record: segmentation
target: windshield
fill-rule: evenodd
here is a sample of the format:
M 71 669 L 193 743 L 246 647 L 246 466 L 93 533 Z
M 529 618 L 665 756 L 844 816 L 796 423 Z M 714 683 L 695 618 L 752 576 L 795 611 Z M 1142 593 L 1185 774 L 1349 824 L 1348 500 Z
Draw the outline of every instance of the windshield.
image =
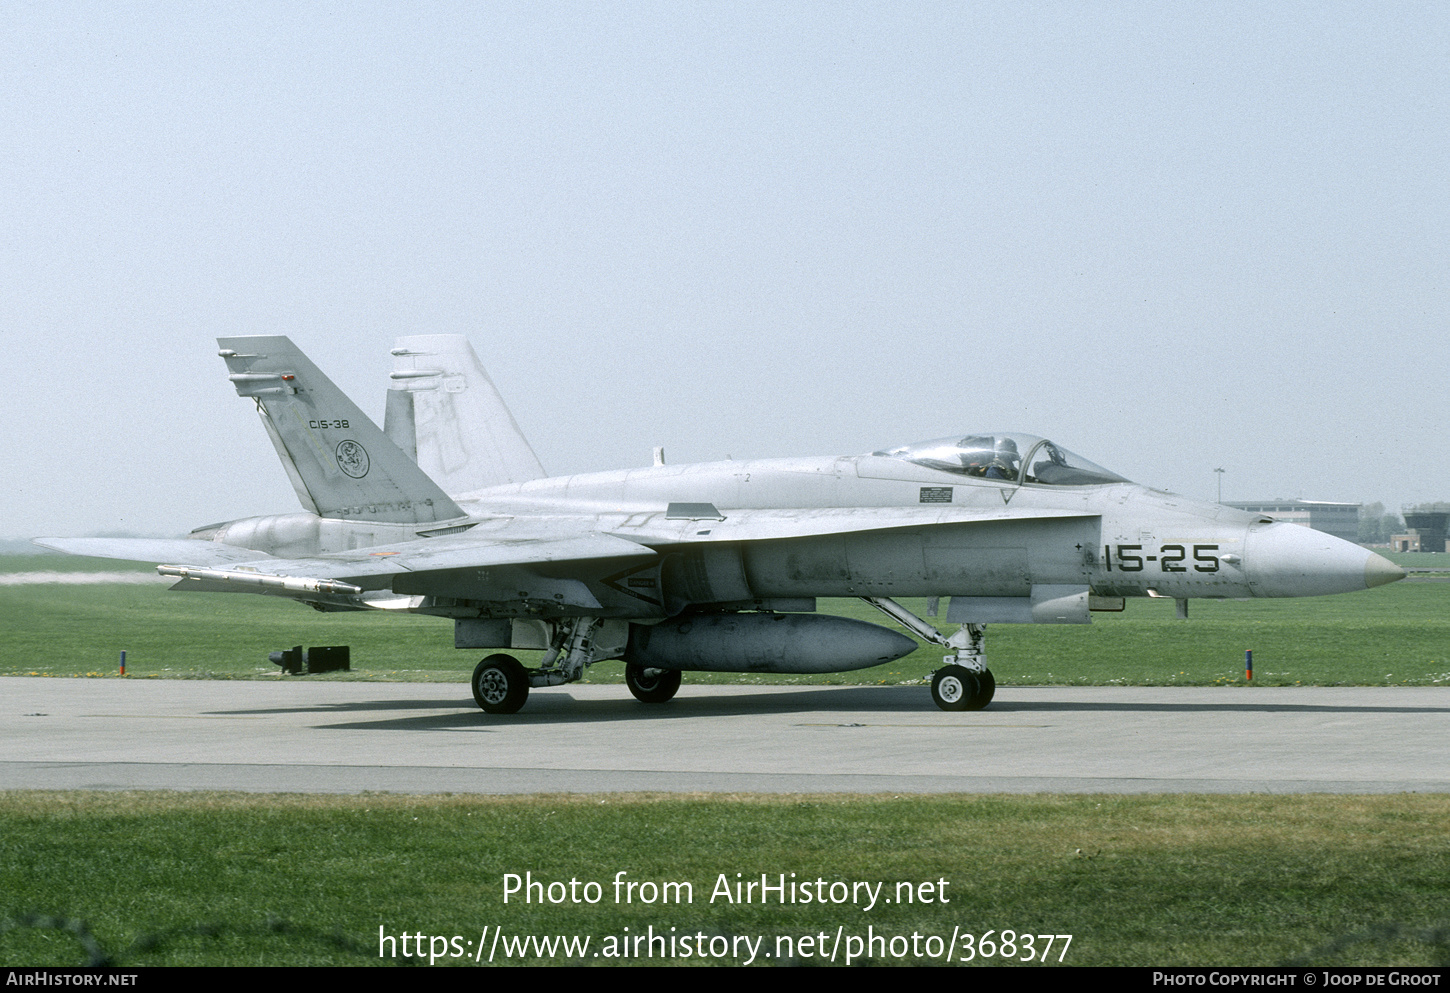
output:
M 1084 485 L 1123 482 L 1127 480 L 1043 438 L 1017 433 L 985 433 L 936 439 L 872 453 L 877 456 L 900 458 L 928 468 L 979 478 L 1050 485 Z

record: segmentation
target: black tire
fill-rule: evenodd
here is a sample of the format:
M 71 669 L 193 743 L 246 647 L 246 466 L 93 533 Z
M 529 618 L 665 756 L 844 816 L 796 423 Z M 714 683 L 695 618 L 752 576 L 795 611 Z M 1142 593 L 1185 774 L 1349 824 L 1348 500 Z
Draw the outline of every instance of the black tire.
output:
M 473 695 L 478 706 L 486 712 L 496 714 L 515 714 L 526 702 L 530 688 L 528 674 L 518 660 L 506 654 L 495 654 L 485 658 L 476 666 L 471 681 Z
M 931 691 L 933 700 L 940 709 L 948 711 L 962 711 L 971 709 L 970 705 L 979 691 L 978 676 L 960 665 L 947 665 L 937 671 L 933 677 Z
M 673 698 L 681 684 L 681 671 L 668 669 L 651 671 L 644 666 L 633 663 L 627 663 L 625 671 L 625 677 L 628 688 L 636 699 L 644 703 L 664 703 Z
M 987 669 L 975 674 L 978 686 L 977 692 L 973 694 L 966 710 L 980 710 L 986 708 L 994 697 L 996 685 L 994 675 Z

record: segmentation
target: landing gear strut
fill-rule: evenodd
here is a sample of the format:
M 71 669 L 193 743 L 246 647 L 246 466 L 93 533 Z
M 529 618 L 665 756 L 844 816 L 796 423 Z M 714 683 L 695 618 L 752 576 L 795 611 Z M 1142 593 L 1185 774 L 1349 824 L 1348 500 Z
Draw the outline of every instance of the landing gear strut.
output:
M 681 674 L 680 670 L 651 668 L 630 662 L 625 668 L 625 680 L 630 691 L 636 699 L 644 703 L 663 703 L 673 698 L 681 683 Z
M 931 624 L 923 620 L 890 598 L 878 597 L 861 597 L 868 603 L 890 616 L 908 630 L 924 640 L 953 650 L 953 654 L 943 656 L 944 666 L 933 675 L 932 696 L 935 703 L 943 710 L 981 710 L 990 703 L 995 693 L 995 678 L 984 662 L 984 625 L 965 623 L 950 637 L 944 636 Z
M 475 702 L 487 713 L 510 714 L 517 712 L 526 702 L 531 687 L 555 686 L 577 681 L 587 666 L 604 658 L 618 657 L 621 646 L 611 641 L 601 646 L 597 638 L 607 622 L 598 617 L 582 616 L 566 618 L 551 622 L 550 647 L 538 669 L 525 669 L 517 659 L 505 654 L 490 655 L 482 660 L 475 669 L 471 682 Z M 673 686 L 660 700 L 667 700 L 678 685 L 678 672 Z

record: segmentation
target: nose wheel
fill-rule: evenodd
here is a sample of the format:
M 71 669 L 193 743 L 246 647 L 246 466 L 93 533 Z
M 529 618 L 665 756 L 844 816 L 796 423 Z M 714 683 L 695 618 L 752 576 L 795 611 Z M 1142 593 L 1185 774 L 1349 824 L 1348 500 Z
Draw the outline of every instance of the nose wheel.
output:
M 932 682 L 932 698 L 940 709 L 951 711 L 981 710 L 991 702 L 995 692 L 995 680 L 990 670 L 985 669 L 975 672 L 959 665 L 947 665 L 935 673 Z

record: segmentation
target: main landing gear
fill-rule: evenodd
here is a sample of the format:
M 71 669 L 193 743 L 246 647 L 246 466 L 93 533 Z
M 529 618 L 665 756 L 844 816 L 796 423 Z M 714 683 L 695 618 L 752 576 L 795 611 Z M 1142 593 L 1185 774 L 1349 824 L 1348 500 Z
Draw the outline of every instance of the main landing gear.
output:
M 623 637 L 617 630 L 612 636 L 601 618 L 579 617 L 555 621 L 550 646 L 538 669 L 527 669 L 515 658 L 506 654 L 494 654 L 483 659 L 474 670 L 471 682 L 474 699 L 480 708 L 491 714 L 512 714 L 524 707 L 531 687 L 553 686 L 578 681 L 586 667 L 598 661 L 620 657 L 624 649 Z M 625 673 L 628 688 L 635 698 L 644 703 L 663 703 L 673 698 L 681 685 L 681 671 L 629 663 Z
M 634 697 L 641 702 L 654 704 L 667 702 L 675 695 L 681 684 L 681 674 L 679 670 L 652 668 L 630 662 L 625 669 L 625 678 L 627 686 Z
M 537 670 L 526 670 L 516 658 L 506 654 L 494 654 L 483 659 L 474 670 L 471 684 L 475 701 L 486 712 L 496 714 L 513 714 L 526 703 L 530 687 L 559 685 L 578 680 L 586 666 L 599 659 L 600 655 L 595 639 L 603 619 L 592 617 L 566 618 L 556 624 L 550 649 Z
M 530 687 L 529 675 L 518 660 L 508 654 L 494 654 L 485 658 L 477 665 L 472 676 L 471 683 L 474 698 L 479 707 L 488 713 L 511 714 L 521 709 L 527 699 Z
M 992 701 L 996 686 L 994 676 L 986 666 L 984 655 L 984 625 L 965 623 L 950 637 L 944 636 L 933 626 L 891 599 L 882 597 L 861 597 L 868 603 L 890 616 L 908 630 L 924 640 L 953 650 L 953 654 L 943 656 L 944 666 L 933 674 L 932 699 L 943 711 L 982 710 Z

